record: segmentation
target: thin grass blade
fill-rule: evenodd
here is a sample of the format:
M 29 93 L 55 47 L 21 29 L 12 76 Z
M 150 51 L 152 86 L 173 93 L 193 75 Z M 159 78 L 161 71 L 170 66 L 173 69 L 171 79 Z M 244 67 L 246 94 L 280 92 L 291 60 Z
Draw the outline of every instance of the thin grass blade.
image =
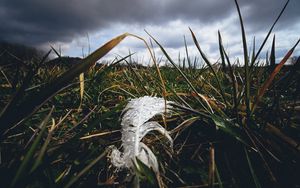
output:
M 241 13 L 240 8 L 238 4 L 237 0 L 235 0 L 235 2 L 239 17 L 241 30 L 242 34 L 242 39 L 244 55 L 244 59 L 245 77 L 245 97 L 246 109 L 247 119 L 251 118 L 250 117 L 250 86 L 249 69 L 249 61 L 247 45 L 247 41 L 245 32 L 244 25 Z
M 70 70 L 64 73 L 56 79 L 51 82 L 45 86 L 39 91 L 28 96 L 18 107 L 13 109 L 6 114 L 0 117 L 0 124 L 4 126 L 0 126 L 0 134 L 2 135 L 4 131 L 16 124 L 21 122 L 25 118 L 34 112 L 38 110 L 41 106 L 58 92 L 62 89 L 66 87 L 73 79 L 81 73 L 85 72 L 92 66 L 101 58 L 105 55 L 112 49 L 120 43 L 123 39 L 129 35 L 127 32 L 111 40 L 105 44 L 88 56 L 82 60 L 82 63 L 77 64 Z
M 257 96 L 256 99 L 255 103 L 251 111 L 251 113 L 253 113 L 258 104 L 265 93 L 271 84 L 275 77 L 280 71 L 281 69 L 290 57 L 292 54 L 297 45 L 299 44 L 300 40 L 300 38 L 296 43 L 287 53 L 281 61 L 275 68 L 269 77 L 264 83 L 262 87 L 260 88 Z
M 219 129 L 230 136 L 231 136 L 237 140 L 238 141 L 242 143 L 247 146 L 250 146 L 248 139 L 244 132 L 238 127 L 233 124 L 232 122 L 228 121 L 221 117 L 214 114 L 211 114 L 211 118 L 217 127 Z
M 40 132 L 32 144 L 32 145 L 26 154 L 12 182 L 12 187 L 14 187 L 18 182 L 18 181 L 26 176 L 26 171 L 28 172 L 30 164 L 32 163 L 34 154 L 35 154 L 39 144 L 45 131 L 46 131 L 47 125 L 47 124 L 54 109 L 54 107 L 52 107 L 52 108 L 46 117 L 45 117 L 40 126 L 41 131 Z
M 261 186 L 258 179 L 256 174 L 252 165 L 251 160 L 249 156 L 248 152 L 246 148 L 244 148 L 245 153 L 249 168 L 250 171 L 254 182 L 256 187 L 257 188 L 261 188 Z
M 227 104 L 227 100 L 226 100 L 223 88 L 220 82 L 220 80 L 213 67 L 211 63 L 206 56 L 200 47 L 199 43 L 194 33 L 191 29 L 190 27 L 189 29 L 190 31 L 194 42 L 201 56 L 206 63 L 209 67 L 216 79 L 218 86 L 220 90 L 221 96 L 224 102 Z
M 281 17 L 287 6 L 290 0 L 287 0 L 284 6 L 276 19 L 272 25 L 268 33 L 264 39 L 264 40 L 255 56 L 255 58 L 253 58 L 250 66 L 252 68 L 255 62 L 263 48 L 271 33 L 274 27 L 278 21 L 280 17 Z
M 213 188 L 214 187 L 215 177 L 215 150 L 213 145 L 211 143 L 211 145 L 209 149 L 209 165 L 208 180 L 208 186 L 209 188 Z
M 218 29 L 218 35 L 219 47 L 219 51 L 221 58 L 221 62 L 224 73 L 226 70 L 226 65 L 224 56 L 223 49 L 222 38 L 219 30 Z
M 181 70 L 174 62 L 168 54 L 163 47 L 153 36 L 148 33 L 147 33 L 155 42 L 160 48 L 165 56 L 168 60 L 178 71 L 183 77 L 193 91 L 197 94 L 198 98 L 196 98 L 200 104 L 207 112 L 211 112 L 199 99 L 200 97 L 202 100 L 202 97 L 200 96 L 195 88 L 184 73 Z
M 270 60 L 270 66 L 272 67 L 269 67 L 273 70 L 275 67 L 275 59 L 276 61 L 275 52 L 275 35 L 274 35 L 271 49 Z
M 74 185 L 74 183 L 75 183 L 86 173 L 96 164 L 102 159 L 106 156 L 109 151 L 109 149 L 107 149 L 102 153 L 95 159 L 90 163 L 83 169 L 74 177 L 64 186 L 64 188 L 68 188 Z

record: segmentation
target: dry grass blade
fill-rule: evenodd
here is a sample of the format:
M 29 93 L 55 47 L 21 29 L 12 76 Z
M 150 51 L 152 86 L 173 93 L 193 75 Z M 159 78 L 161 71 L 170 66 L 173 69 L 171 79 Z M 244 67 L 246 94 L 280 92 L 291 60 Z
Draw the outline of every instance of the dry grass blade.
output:
M 65 87 L 77 76 L 82 73 L 86 71 L 98 61 L 102 57 L 107 54 L 110 50 L 119 44 L 123 39 L 129 35 L 127 32 L 111 40 L 82 60 L 82 63 L 77 64 L 70 70 L 64 73 L 56 79 L 51 82 L 45 86 L 39 91 L 29 96 L 16 108 L 14 108 L 6 113 L 1 115 L 0 120 L 0 124 L 6 126 L 1 126 L 0 131 L 1 136 L 4 131 L 16 124 L 19 123 L 31 114 L 38 110 L 41 106 L 58 92 Z
M 300 38 L 296 43 L 287 53 L 281 61 L 275 68 L 269 77 L 264 83 L 262 87 L 259 89 L 255 104 L 254 105 L 251 111 L 251 113 L 253 113 L 258 104 L 265 93 L 267 89 L 268 89 L 275 77 L 279 72 L 283 66 L 287 61 L 292 54 L 297 45 L 299 44 L 300 40 Z
M 98 137 L 112 134 L 118 132 L 120 132 L 120 130 L 114 130 L 112 131 L 103 132 L 99 133 L 93 134 L 86 136 L 81 137 L 80 140 L 84 140 L 89 139 L 96 137 Z
M 150 94 L 149 90 L 145 87 L 145 83 L 143 82 L 145 82 L 142 78 L 132 66 L 132 62 L 131 59 L 129 63 L 126 59 L 125 62 L 126 62 L 128 66 L 130 71 L 132 71 L 133 75 L 137 78 L 136 79 L 141 87 L 142 87 L 147 94 L 147 95 L 151 95 Z
M 35 161 L 32 168 L 31 169 L 31 173 L 37 169 L 42 162 L 43 159 L 47 150 L 47 148 L 52 138 L 52 135 L 54 130 L 56 126 L 55 121 L 53 121 L 50 129 L 48 132 L 48 134 L 46 140 L 45 140 L 43 145 L 36 160 Z
M 29 72 L 24 79 L 23 83 L 17 91 L 4 108 L 1 112 L 0 117 L 0 121 L 6 117 L 4 116 L 6 116 L 11 113 L 12 110 L 16 108 L 16 106 L 24 96 L 26 88 L 28 87 L 34 76 L 38 70 L 39 66 L 43 63 L 45 62 L 51 52 L 51 49 L 42 59 L 39 64 L 34 70 L 30 70 Z M 0 134 L 1 136 L 3 126 L 1 126 L 0 129 Z M 2 121 L 6 123 L 8 122 Z
M 186 120 L 185 120 L 180 124 L 176 127 L 170 131 L 170 134 L 174 134 L 177 133 L 177 134 L 181 132 L 190 126 L 198 120 L 199 120 L 199 117 L 194 117 L 190 118 Z
M 12 88 L 13 86 L 11 82 L 8 78 L 6 74 L 4 72 L 0 66 L 0 70 L 7 83 L 8 87 Z
M 200 104 L 207 112 L 211 113 L 212 111 L 207 108 L 199 99 L 199 98 L 203 99 L 202 98 L 199 94 L 195 88 L 192 84 L 187 77 L 174 62 L 168 54 L 163 47 L 153 36 L 148 33 L 147 33 L 154 41 L 160 48 L 165 56 L 168 60 L 178 71 L 183 77 L 192 90 L 197 94 L 198 98 L 196 98 L 197 100 Z
M 221 95 L 224 102 L 227 103 L 227 101 L 225 97 L 223 87 L 221 85 L 220 80 L 213 67 L 211 62 L 208 59 L 200 47 L 199 43 L 194 33 L 191 28 L 188 29 L 190 30 L 194 43 L 196 46 L 201 56 L 205 62 L 209 67 L 213 74 L 217 82 L 218 86 L 220 90 Z
M 149 45 L 148 44 L 145 40 L 145 39 L 142 38 L 136 35 L 130 34 L 130 36 L 132 36 L 140 40 L 144 43 L 148 50 L 150 54 L 152 60 L 155 66 L 156 70 L 157 73 L 161 82 L 162 86 L 162 95 L 165 100 L 165 107 L 166 105 L 166 101 L 165 97 L 167 93 L 165 86 L 165 82 L 163 78 L 160 70 L 156 60 L 155 58 L 155 54 L 154 52 L 153 54 L 154 50 L 151 50 Z M 149 36 L 149 34 L 145 29 L 145 31 Z M 151 43 L 152 45 L 152 42 Z M 166 112 L 166 109 L 165 110 Z
M 296 149 L 299 153 L 300 151 L 300 144 L 298 142 L 286 135 L 279 129 L 272 125 L 268 123 L 266 124 L 268 125 L 266 125 L 264 130 L 267 132 L 272 134 L 276 136 L 286 143 L 294 149 Z
M 79 75 L 80 89 L 80 104 L 78 109 L 80 110 L 81 109 L 82 101 L 83 103 L 84 88 L 84 73 L 82 73 Z
M 211 144 L 209 151 L 209 165 L 208 180 L 208 186 L 209 188 L 213 188 L 214 187 L 215 171 L 215 150 L 213 145 Z

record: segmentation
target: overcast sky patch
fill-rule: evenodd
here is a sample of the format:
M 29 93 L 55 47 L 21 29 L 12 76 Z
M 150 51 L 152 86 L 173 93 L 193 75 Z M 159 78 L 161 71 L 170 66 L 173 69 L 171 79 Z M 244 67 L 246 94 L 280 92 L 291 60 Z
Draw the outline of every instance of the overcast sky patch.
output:
M 0 41 L 5 41 L 49 48 L 49 44 L 61 49 L 64 55 L 83 57 L 88 54 L 89 50 L 94 50 L 110 39 L 125 32 L 134 33 L 147 39 L 150 37 L 144 32 L 144 28 L 159 41 L 168 50 L 172 56 L 177 57 L 179 52 L 184 54 L 183 37 L 185 35 L 188 47 L 192 56 L 198 55 L 188 30 L 190 26 L 196 34 L 203 49 L 213 60 L 218 59 L 218 40 L 217 33 L 219 29 L 222 33 L 224 45 L 231 55 L 238 55 L 242 53 L 241 37 L 238 17 L 235 5 L 233 0 L 163 0 L 121 0 L 87 0 L 83 1 L 77 0 L 53 0 L 49 1 L 31 0 L 1 0 L 0 5 Z M 286 1 L 263 0 L 239 0 L 245 24 L 249 44 L 253 43 L 253 37 L 256 36 L 257 46 L 261 43 L 269 28 L 284 5 Z M 278 50 L 288 49 L 299 39 L 300 25 L 299 0 L 291 0 L 279 23 L 274 29 L 278 45 Z M 128 51 L 137 52 L 142 57 L 147 56 L 145 47 L 142 42 L 132 38 L 127 39 L 110 54 L 109 58 L 116 54 L 127 55 Z M 270 48 L 266 46 L 265 52 Z

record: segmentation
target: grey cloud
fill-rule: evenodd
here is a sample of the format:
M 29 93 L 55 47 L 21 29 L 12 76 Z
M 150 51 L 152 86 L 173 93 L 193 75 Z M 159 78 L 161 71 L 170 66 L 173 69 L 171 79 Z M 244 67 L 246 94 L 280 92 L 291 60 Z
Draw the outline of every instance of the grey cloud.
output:
M 266 32 L 273 23 L 277 17 L 284 6 L 286 1 L 281 1 L 259 0 L 252 0 L 247 3 L 247 7 L 248 7 L 247 11 L 242 14 L 245 16 L 245 24 L 249 24 L 251 27 L 250 26 L 250 31 L 255 32 L 265 30 Z M 300 14 L 299 10 L 300 6 L 300 1 L 298 0 L 290 0 L 290 1 L 285 11 L 281 17 L 276 27 L 275 26 L 275 30 L 280 30 L 290 26 L 300 21 Z
M 86 0 L 84 1 L 78 0 L 0 0 L 0 40 L 4 40 L 35 45 L 50 42 L 69 42 L 75 37 L 87 33 L 108 28 L 115 23 L 123 23 L 129 25 L 126 31 L 130 32 L 130 28 L 130 24 L 138 24 L 144 27 L 148 24 L 165 26 L 170 20 L 180 19 L 186 23 L 197 20 L 199 23 L 208 24 L 228 18 L 235 10 L 234 0 L 156 0 Z M 269 24 L 283 5 L 283 1 L 275 3 L 273 0 L 256 0 L 252 1 L 246 0 L 240 0 L 241 7 L 249 7 L 248 11 L 244 14 L 246 21 L 250 27 L 259 30 Z M 291 0 L 291 6 L 289 6 L 285 16 L 281 21 L 289 24 L 300 18 L 298 11 L 300 3 L 298 0 Z M 171 42 L 171 45 L 179 46 L 177 42 Z

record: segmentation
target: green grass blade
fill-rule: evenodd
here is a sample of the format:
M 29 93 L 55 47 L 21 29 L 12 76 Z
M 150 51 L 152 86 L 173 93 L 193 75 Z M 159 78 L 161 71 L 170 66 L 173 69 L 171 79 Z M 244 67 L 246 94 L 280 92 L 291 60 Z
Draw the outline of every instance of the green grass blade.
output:
M 90 163 L 83 169 L 74 177 L 64 186 L 64 188 L 68 188 L 75 184 L 80 178 L 81 177 L 85 174 L 98 162 L 106 156 L 109 151 L 109 149 L 107 149 L 102 153 L 95 159 Z
M 255 57 L 255 47 L 256 49 L 255 37 L 253 37 L 253 44 L 252 49 L 251 62 Z M 251 69 L 250 68 L 250 70 L 251 70 Z
M 224 73 L 226 70 L 226 65 L 224 56 L 223 49 L 222 39 L 219 29 L 218 31 L 218 35 L 219 47 L 219 51 L 221 58 L 221 62 L 223 69 Z
M 209 161 L 208 178 L 208 186 L 209 188 L 213 188 L 214 187 L 215 179 L 215 151 L 214 147 L 212 143 L 210 143 L 209 154 Z
M 263 48 L 271 33 L 274 27 L 278 21 L 280 17 L 281 17 L 287 6 L 290 0 L 287 0 L 283 8 L 274 22 L 271 27 L 268 33 L 264 39 L 264 40 L 255 56 L 255 58 L 253 58 L 250 66 L 252 68 L 255 62 Z
M 215 165 L 216 173 L 217 180 L 219 185 L 219 188 L 224 188 L 221 178 L 217 165 Z
M 235 118 L 236 116 L 238 123 L 239 121 L 238 108 L 239 102 L 238 104 L 237 88 L 238 83 L 236 79 L 236 75 L 235 77 L 234 72 L 229 58 L 222 44 L 222 50 L 225 56 L 226 60 L 228 64 L 229 70 L 229 74 L 231 79 L 232 87 L 233 93 L 232 91 L 233 106 L 235 114 Z
M 275 35 L 274 35 L 271 49 L 270 60 L 270 66 L 272 67 L 269 67 L 273 70 L 275 67 L 275 59 L 276 61 L 275 52 Z
M 246 145 L 246 146 L 250 146 L 249 142 L 248 141 L 247 137 L 241 129 L 233 124 L 233 123 L 229 121 L 224 118 L 221 117 L 214 114 L 211 114 L 211 118 L 217 127 L 219 129 L 230 136 L 234 138 L 238 141 Z
M 145 87 L 145 83 L 143 83 L 144 81 L 134 68 L 132 66 L 131 62 L 128 62 L 126 59 L 124 60 L 128 66 L 130 71 L 132 72 L 140 86 L 140 88 L 141 86 L 147 95 L 151 94 L 150 93 L 149 90 Z
M 5 118 L 5 116 L 6 116 L 11 113 L 12 110 L 16 108 L 17 103 L 19 103 L 22 98 L 23 100 L 24 94 L 25 96 L 25 91 L 29 85 L 37 71 L 38 71 L 38 69 L 46 60 L 51 52 L 51 50 L 46 53 L 42 59 L 38 64 L 37 67 L 32 70 L 29 70 L 29 72 L 24 79 L 23 83 L 11 99 L 3 109 L 1 112 L 0 117 L 0 119 Z
M 189 67 L 190 70 L 192 66 L 188 51 L 186 40 L 185 35 L 184 38 L 184 43 L 186 55 L 186 57 Z
M 32 162 L 33 161 L 33 157 L 41 140 L 43 135 L 46 130 L 47 126 L 47 124 L 54 109 L 54 107 L 52 107 L 52 108 L 46 117 L 45 117 L 40 126 L 40 132 L 32 144 L 32 145 L 26 154 L 17 172 L 16 171 L 16 175 L 13 180 L 11 185 L 12 185 L 13 188 L 18 182 L 21 179 L 26 175 L 26 171 L 30 170 L 29 169 L 29 166 Z
M 205 62 L 209 67 L 213 74 L 216 79 L 221 95 L 222 98 L 225 103 L 227 104 L 227 101 L 225 97 L 224 91 L 219 78 L 214 69 L 211 62 L 208 59 L 200 47 L 199 43 L 194 33 L 191 29 L 191 28 L 188 29 L 190 30 L 194 43 L 196 46 L 201 56 Z
M 250 117 L 250 85 L 249 68 L 249 62 L 247 45 L 247 41 L 245 32 L 244 25 L 241 13 L 240 8 L 238 4 L 237 0 L 235 0 L 235 2 L 239 17 L 241 30 L 242 34 L 242 39 L 244 55 L 244 59 L 245 77 L 245 97 L 246 109 L 247 119 L 251 118 Z
M 256 187 L 257 188 L 261 188 L 261 186 L 258 179 L 256 174 L 253 168 L 250 157 L 249 156 L 248 152 L 246 148 L 244 148 L 245 153 L 249 168 L 250 171 L 254 182 Z
M 168 60 L 177 70 L 182 76 L 190 87 L 195 93 L 198 97 L 197 99 L 196 97 L 197 100 L 200 104 L 207 112 L 211 112 L 204 104 L 204 103 L 199 100 L 199 98 L 203 99 L 202 98 L 199 94 L 196 89 L 192 84 L 187 77 L 181 70 L 174 62 L 168 54 L 163 47 L 153 36 L 148 33 L 147 33 L 155 42 L 160 48 L 165 56 Z
M 159 187 L 158 185 L 158 181 L 157 180 L 156 175 L 152 168 L 150 168 L 146 165 L 140 160 L 136 157 L 136 162 L 133 162 L 134 165 L 137 172 L 140 177 L 140 178 L 145 177 L 146 177 L 146 179 L 150 182 L 152 186 Z
M 55 124 L 53 124 L 50 129 L 48 133 L 48 135 L 40 151 L 38 156 L 33 165 L 33 167 L 32 167 L 30 172 L 32 173 L 33 172 L 39 167 L 42 162 L 44 156 L 46 152 L 48 146 L 51 140 L 53 131 L 55 126 Z
M 266 63 L 265 64 L 266 66 L 270 66 L 270 60 L 269 62 L 270 59 L 269 54 L 270 53 L 266 52 L 266 56 L 265 59 Z
M 126 33 L 111 40 L 105 44 L 88 56 L 82 60 L 82 63 L 77 64 L 70 70 L 64 73 L 56 79 L 51 82 L 45 86 L 39 91 L 29 96 L 16 108 L 3 116 L 1 116 L 0 121 L 1 126 L 0 129 L 0 134 L 2 135 L 4 131 L 23 120 L 25 118 L 37 110 L 47 101 L 62 89 L 66 87 L 73 79 L 81 73 L 86 71 L 92 66 L 101 58 L 105 55 L 112 49 L 120 43 L 123 39 L 130 34 Z

